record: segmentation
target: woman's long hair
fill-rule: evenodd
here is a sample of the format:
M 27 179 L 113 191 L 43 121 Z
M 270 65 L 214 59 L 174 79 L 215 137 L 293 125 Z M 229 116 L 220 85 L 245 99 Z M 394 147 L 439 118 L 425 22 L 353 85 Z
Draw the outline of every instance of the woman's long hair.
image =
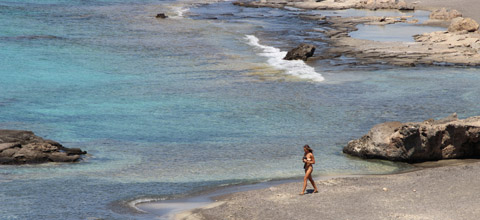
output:
M 305 146 L 304 144 L 304 149 L 306 149 L 311 153 L 313 153 L 313 148 L 312 150 L 308 144 L 306 144 Z

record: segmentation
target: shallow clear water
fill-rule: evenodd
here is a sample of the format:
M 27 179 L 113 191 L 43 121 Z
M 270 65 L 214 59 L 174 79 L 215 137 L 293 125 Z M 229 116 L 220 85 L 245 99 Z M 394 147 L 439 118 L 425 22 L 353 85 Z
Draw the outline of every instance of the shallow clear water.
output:
M 313 29 L 319 25 L 298 18 L 297 13 L 273 9 L 238 8 L 227 2 L 211 5 L 193 5 L 180 2 L 150 1 L 50 1 L 40 3 L 33 1 L 0 1 L 0 128 L 31 130 L 43 137 L 56 140 L 68 147 L 81 147 L 91 154 L 84 162 L 73 164 L 53 164 L 18 166 L 0 166 L 0 219 L 85 219 L 92 217 L 111 219 L 142 219 L 143 215 L 129 212 L 121 205 L 136 199 L 177 197 L 217 186 L 302 176 L 302 146 L 307 143 L 313 147 L 318 162 L 315 168 L 316 175 L 378 173 L 393 172 L 409 166 L 390 162 L 361 160 L 344 156 L 340 151 L 349 140 L 360 137 L 374 124 L 392 120 L 413 121 L 443 117 L 456 111 L 462 118 L 479 114 L 479 70 L 474 68 L 427 67 L 401 68 L 386 67 L 371 71 L 338 67 L 315 65 L 310 73 L 323 77 L 323 82 L 288 74 L 288 67 L 275 66 L 258 46 L 252 45 L 246 35 L 258 37 L 260 45 L 277 48 L 282 52 L 302 41 L 323 45 L 303 38 L 322 37 Z M 166 12 L 170 19 L 154 19 L 156 13 Z
M 354 38 L 372 40 L 377 41 L 414 42 L 413 34 L 414 35 L 430 32 L 441 31 L 446 31 L 446 28 L 441 27 L 425 26 L 423 25 L 425 21 L 427 21 L 430 12 L 426 11 L 416 11 L 412 12 L 401 12 L 393 13 L 393 15 L 389 15 L 385 13 L 380 12 L 380 15 L 374 15 L 377 16 L 405 16 L 409 22 L 412 22 L 414 19 L 419 21 L 411 24 L 407 23 L 399 23 L 388 25 L 366 25 L 362 24 L 357 26 L 358 30 L 350 33 L 348 35 Z

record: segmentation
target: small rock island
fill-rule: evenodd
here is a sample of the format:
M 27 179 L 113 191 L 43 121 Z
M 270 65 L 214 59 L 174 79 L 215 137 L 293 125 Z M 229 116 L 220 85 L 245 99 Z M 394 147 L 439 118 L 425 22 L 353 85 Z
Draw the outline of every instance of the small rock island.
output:
M 36 164 L 50 162 L 76 162 L 82 159 L 81 155 L 88 153 L 78 148 L 66 148 L 59 143 L 51 140 L 46 140 L 37 136 L 32 131 L 16 130 L 0 130 L 0 165 Z

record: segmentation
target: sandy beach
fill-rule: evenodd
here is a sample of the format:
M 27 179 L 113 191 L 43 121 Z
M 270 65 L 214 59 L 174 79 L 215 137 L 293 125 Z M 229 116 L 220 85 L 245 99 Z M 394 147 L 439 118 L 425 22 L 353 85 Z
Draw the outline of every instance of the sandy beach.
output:
M 480 179 L 477 175 L 480 171 L 480 161 L 459 161 L 459 164 L 436 167 L 430 167 L 416 171 L 398 174 L 340 178 L 335 178 L 327 180 L 316 180 L 320 192 L 314 194 L 311 185 L 307 194 L 302 196 L 298 194 L 301 188 L 302 182 L 284 184 L 262 189 L 236 193 L 215 197 L 216 202 L 206 207 L 177 214 L 176 219 L 311 219 L 393 219 L 416 220 L 443 220 L 452 219 L 471 220 L 480 219 L 480 198 L 476 195 L 480 190 Z M 469 17 L 479 21 L 480 16 L 477 12 L 480 8 L 478 2 L 471 0 L 454 1 L 442 0 L 408 0 L 407 3 L 414 3 L 417 9 L 430 10 L 444 7 L 460 11 L 464 17 Z M 441 164 L 445 162 L 431 164 Z
M 399 174 L 357 177 L 338 178 L 317 182 L 319 193 L 313 194 L 310 186 L 310 193 L 302 196 L 298 194 L 301 188 L 301 183 L 291 183 L 258 190 L 237 193 L 218 197 L 216 206 L 199 209 L 177 215 L 177 219 L 333 219 L 376 219 L 435 220 L 449 219 L 464 220 L 480 219 L 480 198 L 476 195 L 480 190 L 480 179 L 477 175 L 480 171 L 480 161 L 467 164 L 424 169 L 418 171 Z

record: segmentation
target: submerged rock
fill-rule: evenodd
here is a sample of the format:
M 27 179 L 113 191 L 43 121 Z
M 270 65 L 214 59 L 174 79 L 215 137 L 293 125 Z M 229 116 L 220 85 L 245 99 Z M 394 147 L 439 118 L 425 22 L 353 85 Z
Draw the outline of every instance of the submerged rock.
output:
M 63 147 L 60 143 L 50 140 L 46 140 L 37 136 L 32 131 L 14 130 L 0 130 L 0 164 L 26 164 L 52 162 L 75 162 L 80 160 L 82 155 L 88 153 L 78 148 L 69 148 Z
M 300 59 L 305 61 L 310 57 L 312 57 L 315 51 L 315 46 L 308 44 L 301 43 L 298 47 L 290 50 L 283 59 L 288 60 L 298 60 Z
M 423 122 L 413 122 L 409 123 L 393 122 L 388 122 L 376 125 L 368 133 L 359 139 L 351 141 L 348 144 L 343 150 L 344 153 L 364 158 L 374 158 L 385 159 L 394 161 L 417 162 L 447 159 L 480 158 L 480 116 L 459 120 L 456 114 L 450 116 L 441 120 L 436 120 L 430 119 Z
M 478 30 L 479 28 L 479 24 L 474 20 L 470 18 L 465 18 L 459 17 L 454 19 L 453 19 L 448 29 L 449 32 L 453 32 L 464 31 L 473 32 Z

